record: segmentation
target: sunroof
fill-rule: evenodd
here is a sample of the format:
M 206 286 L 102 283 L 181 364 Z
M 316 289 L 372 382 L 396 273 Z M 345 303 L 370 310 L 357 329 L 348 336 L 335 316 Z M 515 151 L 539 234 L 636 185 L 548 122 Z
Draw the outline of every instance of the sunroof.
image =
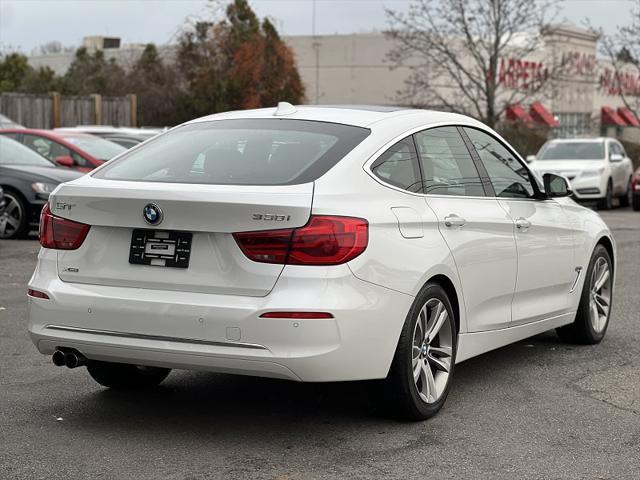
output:
M 410 107 L 394 106 L 372 105 L 352 105 L 346 104 L 344 105 L 307 105 L 305 106 L 314 107 L 344 109 L 361 110 L 365 111 L 386 112 L 392 112 L 404 110 L 410 110 Z

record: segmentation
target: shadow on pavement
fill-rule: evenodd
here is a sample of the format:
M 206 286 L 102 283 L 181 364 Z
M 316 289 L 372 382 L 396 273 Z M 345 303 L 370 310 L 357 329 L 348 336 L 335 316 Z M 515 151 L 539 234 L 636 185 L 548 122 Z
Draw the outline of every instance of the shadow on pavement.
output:
M 304 430 L 304 425 L 340 424 L 351 423 L 400 425 L 386 407 L 383 398 L 384 383 L 379 381 L 328 383 L 299 383 L 281 380 L 200 372 L 174 371 L 165 382 L 155 389 L 144 391 L 124 392 L 102 389 L 95 384 L 95 391 L 84 396 L 79 392 L 71 395 L 73 399 L 57 404 L 55 398 L 46 406 L 47 410 L 62 411 L 70 409 L 72 414 L 65 427 L 84 430 L 106 424 L 111 431 L 148 430 L 188 430 L 194 434 L 211 432 L 213 426 L 218 433 L 232 434 L 237 429 L 265 432 L 272 428 L 294 432 Z M 569 347 L 561 343 L 552 331 L 466 361 L 456 367 L 454 385 L 445 409 L 454 411 L 479 390 L 491 388 L 491 382 L 511 371 L 524 368 L 533 361 L 552 362 L 548 355 L 550 349 Z

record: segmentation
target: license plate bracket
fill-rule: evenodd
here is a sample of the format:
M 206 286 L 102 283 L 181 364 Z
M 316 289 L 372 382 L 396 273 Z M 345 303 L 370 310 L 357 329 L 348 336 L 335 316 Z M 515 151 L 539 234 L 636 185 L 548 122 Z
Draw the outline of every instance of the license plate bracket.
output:
M 188 268 L 191 250 L 191 246 L 193 234 L 191 232 L 173 231 L 168 231 L 145 229 L 134 229 L 132 233 L 129 259 L 129 263 L 142 265 L 172 267 L 173 268 Z

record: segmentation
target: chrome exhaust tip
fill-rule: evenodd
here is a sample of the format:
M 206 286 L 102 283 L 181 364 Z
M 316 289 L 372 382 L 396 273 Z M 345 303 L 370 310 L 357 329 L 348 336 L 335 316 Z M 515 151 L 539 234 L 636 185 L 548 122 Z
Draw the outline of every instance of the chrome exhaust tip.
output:
M 66 365 L 65 358 L 65 353 L 60 350 L 56 350 L 52 355 L 52 361 L 54 365 L 59 367 L 64 366 Z
M 65 353 L 64 354 L 64 363 L 67 367 L 71 369 L 76 368 L 82 366 L 86 364 L 86 358 L 81 354 L 77 352 L 70 351 Z

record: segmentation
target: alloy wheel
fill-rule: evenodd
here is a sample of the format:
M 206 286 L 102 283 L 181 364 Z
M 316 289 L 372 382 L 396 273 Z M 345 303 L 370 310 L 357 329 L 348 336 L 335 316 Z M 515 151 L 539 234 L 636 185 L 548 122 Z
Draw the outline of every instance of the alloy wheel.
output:
M 426 403 L 431 404 L 437 402 L 445 391 L 447 386 L 451 370 L 453 329 L 452 320 L 443 302 L 436 298 L 431 298 L 424 304 L 419 313 L 415 325 L 413 335 L 412 360 L 413 378 L 420 398 Z
M 603 257 L 598 257 L 595 263 L 591 274 L 589 307 L 591 324 L 596 333 L 601 333 L 605 328 L 608 320 L 611 302 L 611 287 L 612 281 L 610 269 L 607 260 Z
M 0 238 L 10 238 L 14 236 L 19 229 L 23 220 L 24 212 L 22 207 L 18 200 L 10 194 L 5 193 L 4 197 L 5 199 L 5 210 L 0 216 Z

